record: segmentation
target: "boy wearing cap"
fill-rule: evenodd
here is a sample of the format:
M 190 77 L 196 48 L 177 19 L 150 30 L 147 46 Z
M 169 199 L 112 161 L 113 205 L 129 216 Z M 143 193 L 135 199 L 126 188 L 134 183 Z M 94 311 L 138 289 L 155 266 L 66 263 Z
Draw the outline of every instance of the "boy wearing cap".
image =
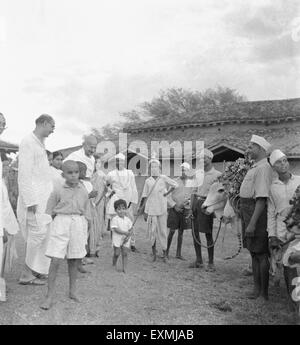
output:
M 184 260 L 181 254 L 182 243 L 183 239 L 183 231 L 186 229 L 191 229 L 191 221 L 188 217 L 190 209 L 190 201 L 191 195 L 193 188 L 192 184 L 192 180 L 187 174 L 190 170 L 190 166 L 186 161 L 181 165 L 182 171 L 182 175 L 174 180 L 178 183 L 178 188 L 172 189 L 172 193 L 168 197 L 168 208 L 169 206 L 168 215 L 167 226 L 170 230 L 169 231 L 167 247 L 167 256 L 168 258 L 170 248 L 175 231 L 178 230 L 177 244 L 176 259 Z
M 196 180 L 198 180 L 197 186 L 192 202 L 194 234 L 195 238 L 193 237 L 194 246 L 196 254 L 196 261 L 189 265 L 190 268 L 203 268 L 203 264 L 199 232 L 205 233 L 208 250 L 208 255 L 209 263 L 208 261 L 207 271 L 215 271 L 214 260 L 214 251 L 212 231 L 213 231 L 213 221 L 214 215 L 208 215 L 204 213 L 202 209 L 202 205 L 206 198 L 208 194 L 211 185 L 216 182 L 218 178 L 222 173 L 214 168 L 212 164 L 213 154 L 210 150 L 204 149 L 203 153 L 204 157 L 204 179 L 203 176 L 203 170 L 198 170 L 196 173 Z
M 269 195 L 270 187 L 272 179 L 272 169 L 267 160 L 267 151 L 271 145 L 262 137 L 253 134 L 250 142 L 249 149 L 249 156 L 256 162 L 253 166 L 247 173 L 240 187 L 240 202 L 242 226 L 243 240 L 244 247 L 248 249 L 251 254 L 254 284 L 254 291 L 247 297 L 255 299 L 261 296 L 264 300 L 268 300 L 269 268 L 270 268 L 269 259 L 267 224 L 267 202 Z
M 279 150 L 274 150 L 271 154 L 269 160 L 273 169 L 279 176 L 273 180 L 270 189 L 270 194 L 268 202 L 268 227 L 269 245 L 271 256 L 275 254 L 279 251 L 281 254 L 280 264 L 282 264 L 282 258 L 287 248 L 287 244 L 282 247 L 283 243 L 289 240 L 291 235 L 288 231 L 284 221 L 289 211 L 291 206 L 289 202 L 292 198 L 297 188 L 300 184 L 300 176 L 294 175 L 289 171 L 289 163 L 285 154 Z M 291 284 L 293 278 L 297 277 L 297 269 L 293 267 L 283 266 L 283 271 L 289 298 L 290 305 L 294 305 L 291 296 L 293 288 Z

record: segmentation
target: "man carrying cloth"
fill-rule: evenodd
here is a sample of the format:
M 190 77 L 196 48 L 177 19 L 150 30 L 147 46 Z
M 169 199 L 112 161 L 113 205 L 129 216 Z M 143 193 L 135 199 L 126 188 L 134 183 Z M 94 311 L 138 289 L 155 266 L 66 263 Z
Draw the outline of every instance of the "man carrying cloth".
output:
M 270 189 L 270 194 L 268 202 L 268 228 L 267 228 L 269 239 L 269 245 L 272 261 L 277 261 L 282 266 L 282 258 L 288 246 L 287 243 L 285 246 L 281 247 L 284 243 L 290 239 L 291 235 L 288 231 L 284 221 L 289 211 L 291 206 L 289 202 L 292 198 L 297 188 L 300 184 L 300 176 L 294 175 L 289 171 L 289 163 L 285 154 L 279 150 L 274 150 L 271 154 L 269 160 L 273 169 L 279 176 L 273 180 Z M 297 269 L 286 266 L 283 266 L 283 271 L 289 298 L 290 305 L 293 306 L 294 304 L 292 300 L 291 295 L 293 288 L 291 284 L 293 278 L 297 277 Z M 280 254 L 276 260 L 276 253 Z
M 242 226 L 243 244 L 250 252 L 252 260 L 252 264 L 254 284 L 254 291 L 247 296 L 252 299 L 257 299 L 260 295 L 264 300 L 268 300 L 269 268 L 270 268 L 269 259 L 267 224 L 267 202 L 269 195 L 270 187 L 272 179 L 272 170 L 267 160 L 267 151 L 271 145 L 261 136 L 253 135 L 250 141 L 249 150 L 250 158 L 255 161 L 254 165 L 247 173 L 240 187 L 240 203 Z
M 167 227 L 170 229 L 168 237 L 167 252 L 166 254 L 168 258 L 170 248 L 175 231 L 178 230 L 177 244 L 176 259 L 184 260 L 181 254 L 182 243 L 183 237 L 183 231 L 186 229 L 191 229 L 191 219 L 187 218 L 189 214 L 190 208 L 190 200 L 194 185 L 192 185 L 193 181 L 187 174 L 190 169 L 190 165 L 185 161 L 181 166 L 183 175 L 174 180 L 178 183 L 178 187 L 173 190 L 171 194 L 169 194 L 168 199 L 169 212 L 168 213 Z
M 217 179 L 222 173 L 214 168 L 212 164 L 213 154 L 210 150 L 206 149 L 202 153 L 204 156 L 204 177 L 203 182 L 201 185 L 202 179 L 199 179 L 200 182 L 195 192 L 192 204 L 194 228 L 194 234 L 195 238 L 193 237 L 195 251 L 196 253 L 196 261 L 189 266 L 191 268 L 203 268 L 203 264 L 201 248 L 201 242 L 199 232 L 205 233 L 208 249 L 208 254 L 209 262 L 207 267 L 207 271 L 215 271 L 214 260 L 214 251 L 212 231 L 213 231 L 213 221 L 214 215 L 208 215 L 204 213 L 202 209 L 202 205 L 206 198 L 208 194 L 210 187 Z M 198 175 L 203 177 L 203 170 L 198 170 L 196 173 L 196 180 L 198 179 Z

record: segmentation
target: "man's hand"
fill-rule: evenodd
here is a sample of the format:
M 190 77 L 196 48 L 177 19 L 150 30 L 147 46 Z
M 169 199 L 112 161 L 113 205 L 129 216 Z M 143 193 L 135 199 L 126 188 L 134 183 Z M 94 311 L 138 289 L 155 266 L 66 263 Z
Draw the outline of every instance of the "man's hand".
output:
M 250 237 L 253 237 L 254 235 L 255 230 L 255 226 L 254 224 L 250 222 L 247 227 L 245 233 L 246 231 L 246 235 Z
M 3 243 L 6 243 L 8 240 L 9 235 L 7 231 L 4 229 L 3 230 Z
M 98 193 L 98 191 L 93 190 L 93 191 L 89 193 L 89 198 L 93 198 L 97 197 Z
M 269 249 L 271 252 L 274 248 L 278 248 L 280 245 L 280 241 L 277 237 L 273 236 L 269 237 Z
M 174 208 L 175 211 L 178 212 L 182 212 L 182 208 L 177 205 L 175 205 Z
M 293 252 L 295 253 L 291 253 L 288 260 L 290 264 L 299 264 L 300 262 L 300 253 L 298 252 Z
M 31 205 L 33 206 L 29 206 L 27 209 L 28 212 L 33 212 L 35 214 L 37 210 L 37 205 Z
M 148 217 L 148 214 L 146 213 L 143 214 L 144 218 L 144 221 L 147 221 Z

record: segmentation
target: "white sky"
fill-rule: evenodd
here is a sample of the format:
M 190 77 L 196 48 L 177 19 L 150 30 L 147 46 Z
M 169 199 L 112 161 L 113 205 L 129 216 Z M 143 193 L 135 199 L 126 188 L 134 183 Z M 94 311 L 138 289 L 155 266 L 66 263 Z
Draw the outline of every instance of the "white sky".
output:
M 170 87 L 181 87 L 201 90 L 219 85 L 234 88 L 252 100 L 300 97 L 299 68 L 300 58 L 300 12 L 297 0 L 93 0 L 0 0 L 0 111 L 6 116 L 8 128 L 1 139 L 17 143 L 34 127 L 34 119 L 44 112 L 52 115 L 56 121 L 56 131 L 47 141 L 47 148 L 53 150 L 81 144 L 81 137 L 92 127 L 98 127 L 118 120 L 120 112 L 131 110 L 143 101 L 150 100 L 162 89 Z

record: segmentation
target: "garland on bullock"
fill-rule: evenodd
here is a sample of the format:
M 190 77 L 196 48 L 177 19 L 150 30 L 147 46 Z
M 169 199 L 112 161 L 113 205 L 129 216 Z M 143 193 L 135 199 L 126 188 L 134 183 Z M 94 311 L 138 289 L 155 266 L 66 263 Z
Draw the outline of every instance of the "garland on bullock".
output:
M 219 180 L 224 186 L 228 195 L 229 202 L 236 214 L 240 216 L 240 201 L 239 194 L 240 188 L 245 176 L 250 168 L 253 166 L 254 162 L 255 161 L 251 160 L 247 156 L 244 158 L 240 158 L 233 162 L 226 163 L 225 169 L 223 173 L 219 178 Z

